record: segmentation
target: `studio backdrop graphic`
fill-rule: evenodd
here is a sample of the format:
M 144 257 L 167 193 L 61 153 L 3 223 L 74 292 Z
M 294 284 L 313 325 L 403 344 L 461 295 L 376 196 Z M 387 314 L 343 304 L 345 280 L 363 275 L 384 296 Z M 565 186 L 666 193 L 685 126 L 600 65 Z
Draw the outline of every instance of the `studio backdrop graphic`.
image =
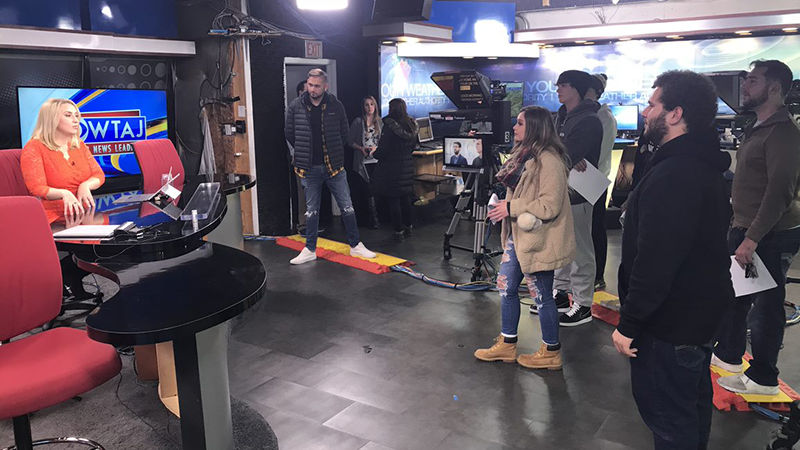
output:
M 52 98 L 66 98 L 75 102 L 81 112 L 80 137 L 85 143 L 103 170 L 107 177 L 140 174 L 141 172 L 133 150 L 133 142 L 145 139 L 166 139 L 168 135 L 167 106 L 166 91 L 157 90 L 89 89 L 67 88 L 18 87 L 20 131 L 23 142 L 27 142 L 33 133 L 39 110 L 44 102 Z
M 380 98 L 382 115 L 388 114 L 388 101 L 396 97 L 405 98 L 410 116 L 423 117 L 432 111 L 455 109 L 455 107 L 430 79 L 430 74 L 437 71 L 476 70 L 494 80 L 522 83 L 523 105 L 540 105 L 554 112 L 560 106 L 557 98 L 555 81 L 561 71 L 573 69 L 584 70 L 593 73 L 606 73 L 609 78 L 606 90 L 599 102 L 621 105 L 639 105 L 639 111 L 643 110 L 652 91 L 651 86 L 658 75 L 669 70 L 692 70 L 700 73 L 736 70 L 747 70 L 751 61 L 758 59 L 779 59 L 790 66 L 796 78 L 800 76 L 800 36 L 761 37 L 667 42 L 624 41 L 613 44 L 542 49 L 539 59 L 517 59 L 505 61 L 450 58 L 399 58 L 393 45 L 381 48 Z

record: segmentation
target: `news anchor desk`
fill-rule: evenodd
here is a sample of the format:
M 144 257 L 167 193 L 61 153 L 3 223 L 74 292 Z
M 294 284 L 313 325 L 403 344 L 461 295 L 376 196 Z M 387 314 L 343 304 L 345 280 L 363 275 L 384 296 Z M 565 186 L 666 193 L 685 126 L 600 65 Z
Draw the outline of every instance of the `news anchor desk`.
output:
M 213 213 L 194 228 L 190 222 L 182 222 L 156 210 L 149 204 L 126 205 L 94 214 L 94 222 L 114 223 L 120 220 L 132 220 L 139 226 L 150 227 L 144 238 L 109 241 L 57 241 L 57 248 L 73 252 L 81 264 L 117 283 L 120 291 L 89 314 L 86 320 L 88 335 L 95 340 L 115 345 L 146 345 L 172 342 L 178 394 L 171 409 L 179 407 L 183 447 L 189 449 L 233 449 L 233 442 L 227 364 L 228 320 L 238 315 L 260 300 L 266 288 L 266 273 L 263 264 L 255 257 L 239 249 L 202 240 L 222 223 L 227 211 L 226 193 L 245 188 L 248 182 L 225 189 Z M 192 183 L 187 183 L 177 206 L 191 197 Z M 66 222 L 52 224 L 54 230 L 64 229 Z

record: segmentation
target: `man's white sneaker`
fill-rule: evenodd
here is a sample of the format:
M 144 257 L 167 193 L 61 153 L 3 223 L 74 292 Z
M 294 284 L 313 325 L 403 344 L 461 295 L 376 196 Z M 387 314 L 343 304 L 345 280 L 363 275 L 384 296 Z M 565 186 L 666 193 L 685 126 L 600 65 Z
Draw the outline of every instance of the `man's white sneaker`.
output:
M 738 374 L 719 378 L 718 377 L 717 382 L 720 386 L 729 391 L 738 393 L 756 395 L 777 395 L 779 392 L 779 386 L 769 386 L 761 385 L 753 381 L 744 374 Z
M 732 373 L 741 373 L 743 369 L 743 364 L 733 364 L 727 363 L 718 358 L 715 354 L 712 353 L 710 365 Z
M 303 264 L 317 259 L 315 251 L 311 251 L 306 247 L 304 247 L 300 254 L 294 258 L 290 260 L 290 264 L 296 265 Z
M 376 258 L 377 254 L 367 249 L 361 241 L 355 247 L 351 247 L 350 252 L 351 256 L 359 257 L 369 259 Z

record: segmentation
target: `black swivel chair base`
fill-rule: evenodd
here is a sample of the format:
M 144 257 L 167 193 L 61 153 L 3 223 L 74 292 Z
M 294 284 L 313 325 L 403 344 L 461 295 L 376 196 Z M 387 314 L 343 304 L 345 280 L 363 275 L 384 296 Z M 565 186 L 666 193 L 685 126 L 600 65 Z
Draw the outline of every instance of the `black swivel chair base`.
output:
M 34 441 L 32 439 L 29 417 L 26 415 L 13 418 L 14 433 L 16 445 L 8 447 L 2 450 L 29 450 L 37 446 L 55 444 L 74 444 L 86 446 L 93 450 L 106 450 L 100 444 L 88 439 L 76 437 L 67 437 L 51 438 Z

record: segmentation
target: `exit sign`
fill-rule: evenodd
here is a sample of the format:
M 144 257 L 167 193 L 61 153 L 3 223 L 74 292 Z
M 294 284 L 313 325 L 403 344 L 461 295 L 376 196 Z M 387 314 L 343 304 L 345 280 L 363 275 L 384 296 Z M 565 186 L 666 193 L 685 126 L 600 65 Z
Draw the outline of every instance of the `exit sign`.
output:
M 305 40 L 305 57 L 308 58 L 318 59 L 322 58 L 322 41 L 312 40 Z

